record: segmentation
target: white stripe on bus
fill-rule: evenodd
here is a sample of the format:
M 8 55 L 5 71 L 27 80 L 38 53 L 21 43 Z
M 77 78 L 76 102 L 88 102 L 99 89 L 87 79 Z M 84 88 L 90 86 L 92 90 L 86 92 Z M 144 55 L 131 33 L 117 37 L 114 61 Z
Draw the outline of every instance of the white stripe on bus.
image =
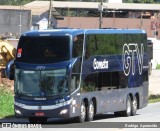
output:
M 49 110 L 56 109 L 60 107 L 62 107 L 68 105 L 72 102 L 72 98 L 71 100 L 65 101 L 65 102 L 54 105 L 43 106 L 39 105 L 41 106 L 35 106 L 23 104 L 16 102 L 14 102 L 15 105 L 21 108 L 28 110 Z M 38 108 L 41 107 L 41 109 Z

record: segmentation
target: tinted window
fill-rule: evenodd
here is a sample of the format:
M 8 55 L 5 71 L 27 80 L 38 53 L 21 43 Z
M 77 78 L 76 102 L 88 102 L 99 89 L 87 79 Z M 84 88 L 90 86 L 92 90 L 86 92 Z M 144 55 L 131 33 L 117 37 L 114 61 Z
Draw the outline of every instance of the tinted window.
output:
M 89 74 L 84 77 L 83 85 L 81 91 L 84 92 L 89 92 L 97 90 L 105 90 L 113 88 L 114 89 L 122 88 L 126 88 L 128 85 L 128 77 L 124 75 L 124 72 L 122 71 L 115 71 L 113 72 L 100 72 Z
M 146 42 L 146 35 L 140 34 L 133 34 L 135 35 L 129 34 L 90 34 L 86 36 L 86 57 L 89 58 L 90 56 L 99 55 L 109 55 L 122 54 L 123 46 L 126 42 L 127 44 L 132 43 L 137 43 L 140 50 L 141 43 L 144 43 L 144 48 L 145 52 L 147 51 Z
M 121 54 L 122 50 L 123 39 L 122 35 L 117 35 L 113 34 L 115 35 L 110 34 L 106 35 L 107 34 L 90 34 L 92 35 L 87 35 L 86 40 L 87 41 L 86 48 L 86 55 L 87 59 L 89 56 L 98 55 L 117 54 Z
M 77 57 L 82 56 L 83 48 L 83 43 L 84 35 L 82 34 L 83 35 L 78 35 L 73 38 L 73 45 L 72 56 L 73 58 Z
M 77 58 L 73 65 L 71 77 L 71 92 L 72 92 L 79 87 L 80 81 L 80 76 L 81 66 L 82 60 L 83 44 L 84 36 L 82 33 L 81 35 L 77 35 L 73 37 L 73 43 L 72 56 L 73 58 Z
M 35 36 L 29 37 L 31 36 L 22 36 L 20 39 L 20 40 L 17 51 L 17 61 L 27 62 L 38 63 L 50 63 L 54 62 L 65 61 L 69 60 L 70 55 L 69 46 L 69 37 L 67 36 Z

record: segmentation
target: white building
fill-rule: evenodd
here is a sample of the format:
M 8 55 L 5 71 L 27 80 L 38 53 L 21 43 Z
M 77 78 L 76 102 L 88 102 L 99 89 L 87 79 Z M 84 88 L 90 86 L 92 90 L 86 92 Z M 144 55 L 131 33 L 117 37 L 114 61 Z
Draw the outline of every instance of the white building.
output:
M 156 69 L 157 65 L 160 65 L 160 45 L 159 47 L 160 43 L 160 40 L 158 40 L 155 38 L 150 38 L 151 41 L 152 39 L 153 45 L 153 58 L 151 62 L 152 62 L 152 69 Z
M 39 26 L 39 30 L 43 30 L 48 28 L 48 19 L 44 18 L 38 22 L 37 23 Z

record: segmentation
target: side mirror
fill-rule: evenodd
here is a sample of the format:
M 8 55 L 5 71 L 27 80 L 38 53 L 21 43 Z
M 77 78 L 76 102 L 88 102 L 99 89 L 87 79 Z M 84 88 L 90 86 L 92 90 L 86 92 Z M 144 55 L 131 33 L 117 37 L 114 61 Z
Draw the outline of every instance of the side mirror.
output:
M 12 60 L 8 62 L 6 66 L 5 74 L 8 79 L 10 80 L 14 80 L 14 71 L 15 67 L 14 64 L 14 60 Z

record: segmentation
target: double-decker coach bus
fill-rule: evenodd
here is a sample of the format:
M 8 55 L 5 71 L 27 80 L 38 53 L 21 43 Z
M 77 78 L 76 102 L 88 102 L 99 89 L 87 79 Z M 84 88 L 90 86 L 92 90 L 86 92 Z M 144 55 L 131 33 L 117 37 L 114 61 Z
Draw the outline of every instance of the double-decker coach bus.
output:
M 54 30 L 34 31 L 24 33 L 20 38 L 19 44 L 18 44 L 16 57 L 14 62 L 15 68 L 14 80 L 15 82 L 14 89 L 15 95 L 14 99 L 15 115 L 18 117 L 25 117 L 29 118 L 29 121 L 33 123 L 40 122 L 46 122 L 48 118 L 76 118 L 77 122 L 92 121 L 95 115 L 101 113 L 114 112 L 115 116 L 121 115 L 126 116 L 135 115 L 137 110 L 146 106 L 148 101 L 148 68 L 147 37 L 145 31 L 141 30 L 123 29 L 90 29 L 86 30 L 80 29 L 52 29 Z

